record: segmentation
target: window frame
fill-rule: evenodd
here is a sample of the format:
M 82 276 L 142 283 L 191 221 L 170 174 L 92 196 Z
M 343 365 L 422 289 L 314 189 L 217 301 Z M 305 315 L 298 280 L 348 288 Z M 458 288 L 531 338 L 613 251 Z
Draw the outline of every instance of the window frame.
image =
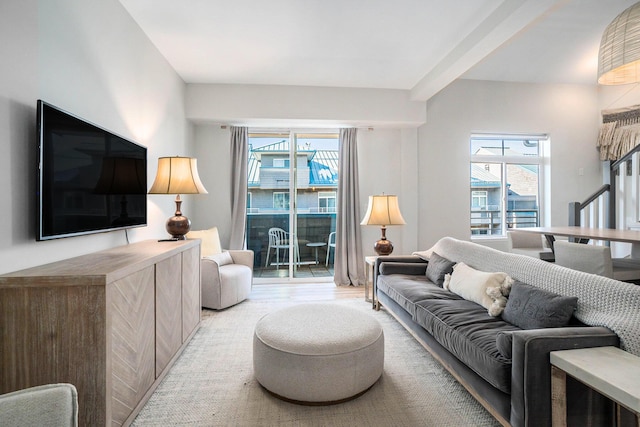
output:
M 285 191 L 274 191 L 272 194 L 272 205 L 274 210 L 281 210 L 286 211 L 290 210 L 290 193 L 289 191 L 283 192 Z M 278 207 L 276 201 L 278 197 L 279 197 L 282 196 L 283 200 L 283 205 L 282 207 Z
M 508 134 L 472 134 L 469 139 L 470 156 L 469 169 L 470 174 L 469 179 L 469 228 L 471 240 L 476 239 L 506 238 L 507 227 L 508 193 L 508 170 L 510 165 L 534 165 L 538 167 L 537 177 L 538 181 L 538 225 L 544 224 L 545 212 L 545 202 L 548 198 L 549 190 L 546 184 L 545 176 L 548 176 L 549 154 L 550 139 L 548 134 Z M 472 226 L 473 198 L 473 192 L 483 190 L 473 190 L 471 186 L 471 171 L 474 164 L 484 164 L 485 170 L 487 164 L 495 164 L 501 167 L 500 178 L 500 234 L 474 234 Z M 538 141 L 538 155 L 526 155 L 504 154 L 505 148 L 509 146 L 505 141 Z M 470 151 L 474 148 L 474 143 L 481 140 L 502 140 L 502 154 L 474 154 Z
M 337 206 L 337 191 L 318 191 L 318 212 L 323 212 L 332 213 L 336 212 Z M 321 207 L 321 200 L 326 200 L 327 202 L 325 207 Z M 333 199 L 334 203 L 333 202 L 334 206 L 330 207 L 328 201 Z

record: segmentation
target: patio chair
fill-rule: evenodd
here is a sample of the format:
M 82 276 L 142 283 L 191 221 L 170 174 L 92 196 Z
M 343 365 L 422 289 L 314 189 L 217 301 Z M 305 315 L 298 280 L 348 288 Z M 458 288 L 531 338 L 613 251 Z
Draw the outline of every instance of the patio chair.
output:
M 284 250 L 283 257 L 284 261 L 284 253 L 289 250 L 290 234 L 281 228 L 274 227 L 269 229 L 268 234 L 268 240 L 269 242 L 266 256 L 265 267 L 269 266 L 271 250 L 274 249 L 276 256 L 276 268 L 278 269 L 280 265 L 280 250 Z M 299 262 L 300 259 L 298 242 L 294 241 L 294 255 L 295 259 L 294 262 Z
M 334 252 L 334 256 L 335 258 L 336 238 L 336 232 L 334 231 L 329 234 L 326 258 L 325 266 L 328 266 L 331 249 L 333 248 Z

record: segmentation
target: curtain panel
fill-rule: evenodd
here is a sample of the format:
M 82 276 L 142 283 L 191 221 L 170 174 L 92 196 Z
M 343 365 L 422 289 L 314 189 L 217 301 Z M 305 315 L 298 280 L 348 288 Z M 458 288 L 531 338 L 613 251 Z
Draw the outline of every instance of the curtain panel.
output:
M 231 162 L 232 166 L 231 187 L 231 228 L 229 249 L 245 249 L 246 219 L 247 189 L 248 179 L 247 175 L 248 163 L 248 127 L 230 127 L 231 137 Z
M 365 279 L 364 260 L 361 242 L 360 215 L 360 203 L 358 178 L 357 129 L 354 128 L 340 129 L 339 173 L 336 227 L 336 242 L 334 268 L 334 281 L 338 286 L 349 285 L 359 286 L 364 284 Z

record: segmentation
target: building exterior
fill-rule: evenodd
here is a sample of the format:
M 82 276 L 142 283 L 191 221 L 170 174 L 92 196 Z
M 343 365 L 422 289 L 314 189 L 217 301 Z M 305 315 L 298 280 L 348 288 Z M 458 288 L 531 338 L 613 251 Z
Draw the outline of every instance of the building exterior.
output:
M 255 265 L 264 265 L 266 253 L 269 244 L 268 235 L 269 228 L 277 227 L 289 232 L 290 209 L 293 207 L 290 192 L 291 163 L 289 142 L 285 140 L 255 148 L 250 145 L 248 164 L 247 237 L 247 246 L 255 252 Z M 327 242 L 329 233 L 335 230 L 336 200 L 338 180 L 338 151 L 312 149 L 307 144 L 298 148 L 295 153 L 295 172 L 297 191 L 297 234 L 301 259 L 310 259 L 316 253 L 306 246 L 306 243 Z

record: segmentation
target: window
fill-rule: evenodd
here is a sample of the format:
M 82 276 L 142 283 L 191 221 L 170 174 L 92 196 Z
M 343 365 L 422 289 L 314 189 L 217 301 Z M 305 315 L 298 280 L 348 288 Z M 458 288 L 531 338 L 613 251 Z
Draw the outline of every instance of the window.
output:
M 288 158 L 274 158 L 273 161 L 273 167 L 276 168 L 289 168 L 290 162 Z
M 274 192 L 273 195 L 273 208 L 279 210 L 289 210 L 289 192 Z
M 481 210 L 485 210 L 487 207 L 487 198 L 488 192 L 486 191 L 472 191 L 472 201 L 471 203 L 472 209 Z
M 336 192 L 318 192 L 318 208 L 319 212 L 336 212 Z
M 471 236 L 505 236 L 507 229 L 539 226 L 541 213 L 540 205 L 541 195 L 541 182 L 543 159 L 543 145 L 549 138 L 545 135 L 522 136 L 516 135 L 472 135 L 470 142 L 470 219 Z

